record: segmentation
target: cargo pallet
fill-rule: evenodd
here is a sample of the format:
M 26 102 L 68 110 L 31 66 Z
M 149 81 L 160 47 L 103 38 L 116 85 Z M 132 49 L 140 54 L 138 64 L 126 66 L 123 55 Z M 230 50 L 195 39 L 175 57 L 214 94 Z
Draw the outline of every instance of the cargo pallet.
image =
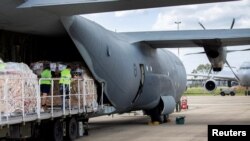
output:
M 71 81 L 76 81 L 77 87 L 77 92 L 73 94 L 70 91 L 69 98 L 74 97 L 78 100 L 73 103 L 69 100 L 68 108 L 65 106 L 66 98 L 65 100 L 66 95 L 64 91 L 63 95 L 54 94 L 54 82 L 60 80 L 55 78 L 51 79 L 51 94 L 47 96 L 50 101 L 50 105 L 47 110 L 43 111 L 41 109 L 40 83 L 41 78 L 35 86 L 35 92 L 34 96 L 30 97 L 26 97 L 25 95 L 26 90 L 24 85 L 28 79 L 26 78 L 22 78 L 21 83 L 21 93 L 18 98 L 14 99 L 20 103 L 18 111 L 9 111 L 8 106 L 11 106 L 10 102 L 13 98 L 10 97 L 10 93 L 8 84 L 9 78 L 0 78 L 1 81 L 4 81 L 4 85 L 0 87 L 2 87 L 0 102 L 2 106 L 7 107 L 5 110 L 0 112 L 0 139 L 15 140 L 25 139 L 27 138 L 33 140 L 42 139 L 47 140 L 58 141 L 62 141 L 65 139 L 73 141 L 78 137 L 82 136 L 87 133 L 88 125 L 88 118 L 96 116 L 111 113 L 115 110 L 112 106 L 103 106 L 103 84 L 102 86 L 102 90 L 100 95 L 101 99 L 99 103 L 97 103 L 96 87 L 95 83 L 93 79 L 74 79 Z M 31 100 L 35 102 L 36 106 L 28 110 L 26 106 L 27 100 Z M 54 103 L 56 98 L 61 100 L 61 105 L 55 105 Z

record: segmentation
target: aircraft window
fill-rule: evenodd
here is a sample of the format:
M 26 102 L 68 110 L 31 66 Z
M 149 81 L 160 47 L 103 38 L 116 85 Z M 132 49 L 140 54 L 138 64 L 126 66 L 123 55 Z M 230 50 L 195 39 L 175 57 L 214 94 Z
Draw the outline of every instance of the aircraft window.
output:
M 148 71 L 148 66 L 146 66 L 146 70 Z
M 150 70 L 152 73 L 152 66 L 150 66 Z

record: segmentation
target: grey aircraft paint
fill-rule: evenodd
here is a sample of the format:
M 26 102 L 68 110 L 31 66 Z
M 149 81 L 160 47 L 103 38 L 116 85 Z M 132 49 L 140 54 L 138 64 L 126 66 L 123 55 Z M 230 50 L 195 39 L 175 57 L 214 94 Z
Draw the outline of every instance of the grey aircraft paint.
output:
M 204 47 L 205 52 L 208 59 L 211 64 L 211 66 L 213 69 L 213 71 L 221 71 L 223 69 L 225 62 L 226 64 L 227 52 L 227 48 L 220 45 L 218 46 L 213 46 Z
M 0 5 L 0 29 L 3 30 L 18 32 L 32 35 L 59 36 L 69 34 L 75 45 L 78 49 L 84 60 L 97 81 L 101 83 L 105 84 L 104 91 L 108 99 L 118 112 L 124 112 L 132 110 L 144 109 L 147 114 L 151 115 L 152 120 L 159 121 L 159 116 L 171 113 L 174 109 L 175 103 L 178 102 L 186 87 L 186 75 L 184 67 L 178 57 L 171 53 L 160 48 L 189 47 L 203 47 L 207 44 L 209 49 L 233 45 L 250 45 L 250 29 L 218 30 L 211 30 L 199 31 L 201 30 L 177 31 L 141 32 L 121 34 L 106 30 L 95 23 L 78 16 L 71 16 L 77 14 L 105 12 L 120 10 L 126 10 L 167 6 L 173 6 L 191 4 L 196 4 L 214 2 L 225 2 L 225 0 L 188 0 L 171 0 L 167 1 L 159 0 L 152 1 L 136 0 L 131 1 L 119 0 L 106 0 L 90 1 L 68 0 L 57 0 L 53 1 L 47 0 L 28 0 L 24 1 L 10 0 L 1 0 Z M 219 42 L 221 46 L 214 46 Z M 217 51 L 222 54 L 225 51 Z
M 71 37 L 92 73 L 99 82 L 104 82 L 105 86 L 104 90 L 106 95 L 113 105 L 114 105 L 118 112 L 123 112 L 138 109 L 151 109 L 155 107 L 159 104 L 161 96 L 171 96 L 177 103 L 186 88 L 186 71 L 180 59 L 170 52 L 162 49 L 156 49 L 151 47 L 147 44 L 142 43 L 134 44 L 130 43 L 129 37 L 113 32 L 107 30 L 93 22 L 86 19 L 80 16 L 74 16 L 72 17 L 63 18 L 62 21 L 67 31 Z M 141 79 L 144 79 L 143 83 L 140 90 Z M 142 70 L 144 72 L 143 76 Z
M 25 33 L 41 35 L 49 36 L 53 35 L 56 36 L 60 35 L 65 34 L 65 30 L 64 30 L 60 21 L 60 16 L 79 15 L 77 14 L 95 13 L 106 12 L 124 10 L 128 10 L 137 9 L 158 7 L 171 6 L 193 4 L 198 4 L 216 2 L 225 2 L 225 0 L 188 0 L 190 1 L 182 0 L 170 0 L 166 1 L 162 0 L 147 1 L 143 0 L 134 0 L 132 1 L 126 0 L 67 0 L 0 0 L 0 29 Z M 232 0 L 226 0 L 229 1 L 234 1 Z
M 244 86 L 248 88 L 250 87 L 250 62 L 243 62 L 240 67 L 237 73 L 237 75 L 239 78 L 240 85 Z

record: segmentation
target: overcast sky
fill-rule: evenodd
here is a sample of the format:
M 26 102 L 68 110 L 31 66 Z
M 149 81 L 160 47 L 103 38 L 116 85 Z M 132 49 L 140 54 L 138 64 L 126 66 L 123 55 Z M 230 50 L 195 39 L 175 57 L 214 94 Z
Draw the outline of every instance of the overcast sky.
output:
M 198 22 L 201 22 L 208 29 L 226 29 L 230 28 L 233 18 L 237 19 L 233 28 L 250 28 L 250 0 L 242 0 L 242 1 L 205 4 L 182 6 L 147 9 L 135 10 L 105 13 L 84 15 L 85 17 L 94 21 L 98 23 L 108 29 L 114 31 L 118 32 L 143 31 L 148 31 L 177 30 L 177 24 L 174 22 L 181 22 L 179 25 L 179 30 L 202 29 Z M 180 49 L 180 53 L 179 56 L 183 62 L 186 68 L 187 73 L 189 73 L 194 69 L 200 64 L 208 63 L 208 60 L 205 55 L 195 55 L 185 56 L 186 53 L 203 51 L 203 48 L 187 48 L 183 49 Z M 229 62 L 232 66 L 239 67 L 240 64 L 245 61 L 250 61 L 250 52 L 236 52 L 228 54 L 227 58 Z M 234 47 L 228 47 L 228 49 L 239 49 L 250 48 L 250 46 L 238 47 L 240 46 Z M 178 55 L 177 49 L 168 49 Z

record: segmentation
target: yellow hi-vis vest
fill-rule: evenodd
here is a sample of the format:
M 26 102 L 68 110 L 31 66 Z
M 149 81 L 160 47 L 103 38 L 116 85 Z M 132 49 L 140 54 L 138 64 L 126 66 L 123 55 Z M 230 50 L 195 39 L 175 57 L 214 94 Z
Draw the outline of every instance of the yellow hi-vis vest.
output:
M 51 72 L 50 70 L 46 69 L 44 70 L 43 70 L 41 74 L 41 78 L 51 78 L 52 77 Z M 42 79 L 40 83 L 43 84 L 51 84 L 51 80 Z
M 4 63 L 0 63 L 0 71 L 3 71 L 5 68 L 5 64 Z
M 65 69 L 61 71 L 61 77 L 59 83 L 60 84 L 68 84 L 68 86 L 71 82 L 70 78 L 71 80 L 71 73 L 70 69 Z

